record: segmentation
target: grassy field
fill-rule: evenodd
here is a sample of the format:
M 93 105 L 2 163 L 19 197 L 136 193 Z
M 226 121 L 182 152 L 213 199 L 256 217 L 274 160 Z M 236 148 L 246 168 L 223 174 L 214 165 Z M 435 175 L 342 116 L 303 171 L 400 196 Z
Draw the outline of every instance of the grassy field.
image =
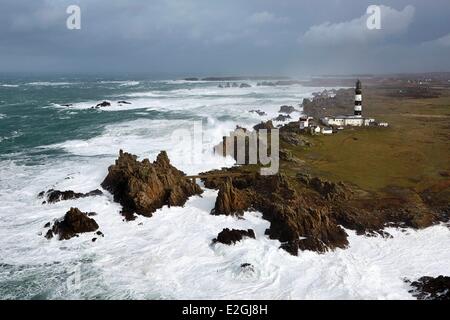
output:
M 334 181 L 344 181 L 355 184 L 368 191 L 380 191 L 394 187 L 407 188 L 418 192 L 449 179 L 450 167 L 450 91 L 444 91 L 441 97 L 428 99 L 418 99 L 392 98 L 385 95 L 382 89 L 370 88 L 364 91 L 364 111 L 365 115 L 390 124 L 390 128 L 364 128 L 346 129 L 331 136 L 310 136 L 309 140 L 313 143 L 313 147 L 303 147 L 285 146 L 298 158 L 304 161 L 303 165 L 294 166 L 284 163 L 282 169 L 289 173 L 305 169 Z M 352 112 L 352 101 L 349 101 L 349 113 Z

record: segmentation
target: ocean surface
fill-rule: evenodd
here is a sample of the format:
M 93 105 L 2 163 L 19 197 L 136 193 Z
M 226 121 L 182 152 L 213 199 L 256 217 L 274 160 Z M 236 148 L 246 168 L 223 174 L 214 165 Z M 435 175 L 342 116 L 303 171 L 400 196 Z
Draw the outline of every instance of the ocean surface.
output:
M 243 220 L 231 217 L 209 215 L 218 192 L 206 189 L 202 197 L 192 197 L 184 207 L 161 208 L 150 218 L 139 217 L 133 222 L 124 222 L 118 205 L 107 192 L 102 196 L 45 204 L 37 196 L 39 192 L 50 189 L 85 192 L 98 188 L 121 149 L 154 160 L 160 150 L 167 150 L 173 165 L 189 174 L 233 165 L 233 160 L 212 155 L 212 146 L 237 125 L 249 128 L 261 121 L 277 117 L 280 106 L 285 104 L 297 106 L 314 92 L 325 89 L 299 86 L 258 87 L 254 81 L 246 81 L 252 88 L 218 88 L 216 82 L 100 77 L 57 77 L 27 78 L 17 77 L 0 77 L 0 299 L 338 299 L 413 299 L 403 278 L 415 279 L 422 276 L 449 275 L 450 255 L 450 230 L 442 225 L 420 231 L 389 229 L 394 239 L 362 237 L 349 230 L 350 248 L 321 254 L 305 251 L 294 257 L 279 248 L 280 243 L 263 235 L 269 224 L 257 213 L 246 213 Z M 98 214 L 95 218 L 105 236 L 92 243 L 92 234 L 85 234 L 67 241 L 48 240 L 43 237 L 45 223 L 63 216 L 70 207 Z M 257 240 L 248 239 L 233 246 L 211 245 L 211 240 L 225 227 L 254 228 Z M 91 108 L 105 100 L 111 102 L 111 107 Z M 263 110 L 268 114 L 262 117 L 251 112 L 252 108 Z M 253 264 L 253 270 L 240 268 L 243 263 Z

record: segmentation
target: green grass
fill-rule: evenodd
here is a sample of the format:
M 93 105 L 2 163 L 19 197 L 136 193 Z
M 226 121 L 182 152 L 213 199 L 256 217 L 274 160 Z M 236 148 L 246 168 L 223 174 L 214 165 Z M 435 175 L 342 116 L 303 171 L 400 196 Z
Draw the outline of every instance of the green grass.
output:
M 294 173 L 300 169 L 305 169 L 335 181 L 345 181 L 355 184 L 368 191 L 378 191 L 392 186 L 412 189 L 420 191 L 447 178 L 441 177 L 440 172 L 450 172 L 450 94 L 446 93 L 442 98 L 428 99 L 395 99 L 384 97 L 382 93 L 374 90 L 367 95 L 365 110 L 367 115 L 390 123 L 391 128 L 367 128 L 347 129 L 331 136 L 315 136 L 309 137 L 314 146 L 307 148 L 287 146 L 294 156 L 304 161 L 304 165 L 282 164 L 282 168 L 288 173 Z

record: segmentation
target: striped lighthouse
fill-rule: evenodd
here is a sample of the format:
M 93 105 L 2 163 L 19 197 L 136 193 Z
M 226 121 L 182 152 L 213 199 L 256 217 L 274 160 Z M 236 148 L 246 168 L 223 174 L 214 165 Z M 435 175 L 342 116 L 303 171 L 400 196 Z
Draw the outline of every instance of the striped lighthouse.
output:
M 355 97 L 354 116 L 358 117 L 362 117 L 362 85 L 360 80 L 358 79 L 356 83 L 355 96 Z

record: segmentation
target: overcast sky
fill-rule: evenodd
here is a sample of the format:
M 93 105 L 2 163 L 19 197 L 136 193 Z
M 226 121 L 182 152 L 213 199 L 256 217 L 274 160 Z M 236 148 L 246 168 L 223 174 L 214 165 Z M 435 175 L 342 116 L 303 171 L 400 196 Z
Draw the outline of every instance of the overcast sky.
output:
M 221 74 L 280 74 L 298 76 L 317 74 L 345 74 L 434 71 L 450 71 L 450 0 L 396 0 L 388 1 L 342 0 L 134 0 L 0 0 L 0 71 L 7 72 L 136 72 L 210 75 Z M 381 30 L 368 30 L 366 8 L 372 4 L 381 5 Z M 67 7 L 73 3 L 81 7 L 81 30 L 67 30 Z

